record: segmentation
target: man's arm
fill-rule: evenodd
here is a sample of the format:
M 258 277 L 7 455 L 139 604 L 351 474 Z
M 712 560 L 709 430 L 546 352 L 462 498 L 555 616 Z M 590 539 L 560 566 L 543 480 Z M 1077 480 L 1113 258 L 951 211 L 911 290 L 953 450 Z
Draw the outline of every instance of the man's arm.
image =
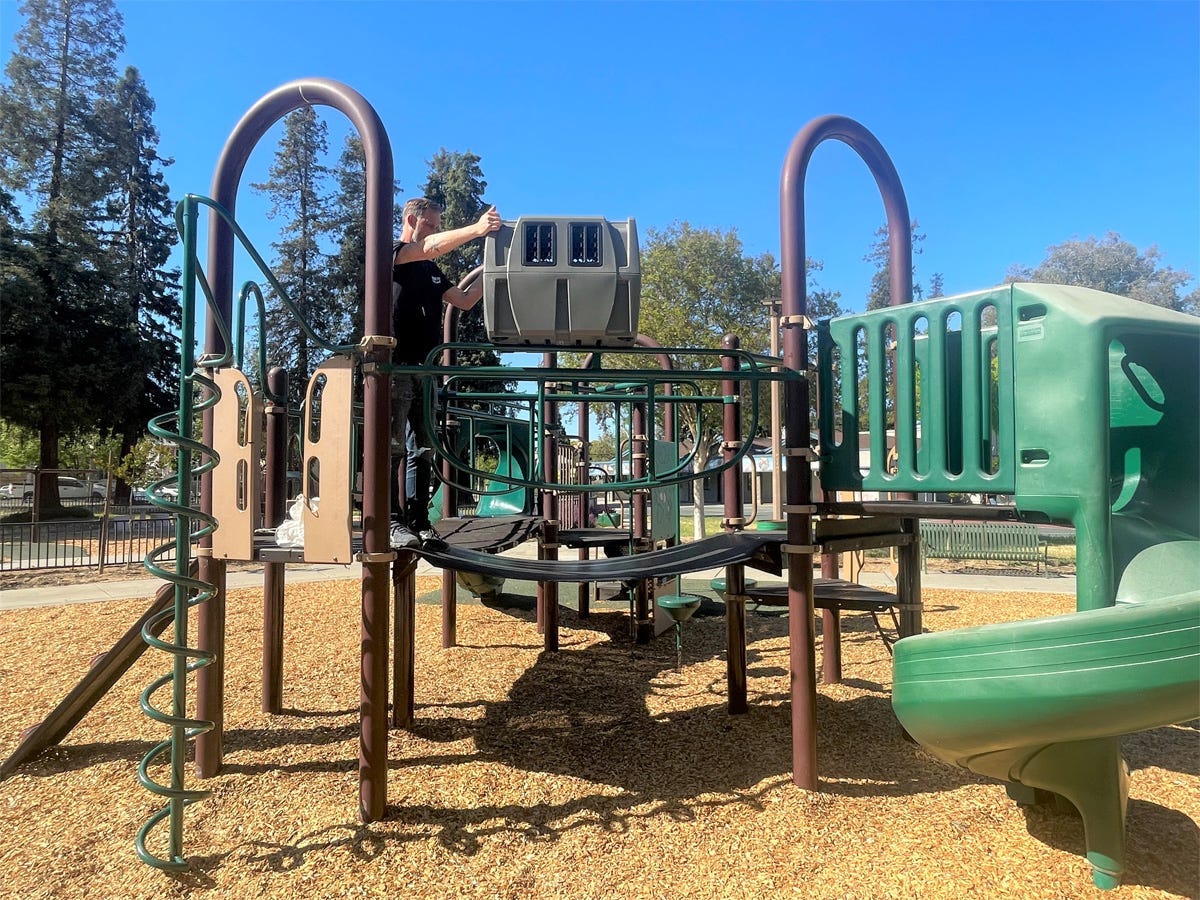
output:
M 394 260 L 396 264 L 401 264 L 434 259 L 459 247 L 473 239 L 484 236 L 501 228 L 501 219 L 494 206 L 483 213 L 476 223 L 448 231 L 435 233 L 418 242 L 410 242 L 403 245 L 396 254 Z
M 474 281 L 466 291 L 456 287 L 449 287 L 443 295 L 445 301 L 461 310 L 469 310 L 479 302 L 483 295 L 483 279 L 479 278 Z

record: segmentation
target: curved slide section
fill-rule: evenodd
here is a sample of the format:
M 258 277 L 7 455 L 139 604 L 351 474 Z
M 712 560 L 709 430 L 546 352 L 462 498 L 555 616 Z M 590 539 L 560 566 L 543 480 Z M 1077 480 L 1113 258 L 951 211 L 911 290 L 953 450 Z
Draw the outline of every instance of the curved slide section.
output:
M 94 659 L 88 671 L 73 690 L 39 723 L 26 730 L 11 755 L 0 764 L 0 781 L 8 777 L 20 766 L 48 748 L 59 744 L 143 654 L 149 646 L 143 638 L 141 629 L 149 622 L 153 623 L 150 630 L 157 636 L 172 623 L 173 617 L 154 618 L 165 610 L 173 608 L 175 589 L 174 584 L 164 583 L 157 589 L 154 599 L 147 609 L 116 642 L 110 650 Z M 193 578 L 198 570 L 194 559 L 190 568 Z
M 1096 886 L 1109 889 L 1119 884 L 1124 865 L 1124 813 L 1127 794 L 1126 769 L 1119 750 L 1119 736 L 1200 717 L 1200 584 L 1195 553 L 1148 549 L 1151 556 L 1174 559 L 1180 567 L 1168 574 L 1157 567 L 1152 584 L 1164 594 L 1151 599 L 1123 578 L 1123 595 L 1117 606 L 1054 617 L 908 637 L 895 644 L 893 705 L 898 718 L 909 734 L 939 758 L 981 774 L 1058 794 L 1071 801 L 1083 816 L 1088 856 Z M 1138 568 L 1136 559 L 1125 573 L 1130 577 Z

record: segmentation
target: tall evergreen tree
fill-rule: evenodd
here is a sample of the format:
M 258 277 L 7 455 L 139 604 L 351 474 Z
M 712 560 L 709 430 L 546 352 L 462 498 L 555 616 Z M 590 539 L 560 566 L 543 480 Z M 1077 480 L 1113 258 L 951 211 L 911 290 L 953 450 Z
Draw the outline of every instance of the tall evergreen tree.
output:
M 363 316 L 366 243 L 365 223 L 366 209 L 366 187 L 365 156 L 358 134 L 350 133 L 346 138 L 336 169 L 337 188 L 332 203 L 332 230 L 337 236 L 337 246 L 330 263 L 330 292 L 335 301 L 349 316 L 349 333 L 347 341 L 360 339 L 363 333 Z M 398 232 L 401 219 L 401 207 L 397 202 L 394 207 L 394 217 Z M 394 202 L 401 192 L 400 182 L 396 181 L 393 190 Z
M 475 153 L 451 151 L 441 148 L 428 162 L 427 179 L 421 189 L 423 196 L 442 205 L 442 226 L 444 230 L 454 229 L 476 222 L 489 205 L 483 198 L 487 183 L 480 165 L 481 158 Z M 438 258 L 437 263 L 454 284 L 482 262 L 482 241 L 472 241 Z
M 867 309 L 872 310 L 888 306 L 891 298 L 890 284 L 889 239 L 889 228 L 886 223 L 875 230 L 875 240 L 862 260 L 871 263 L 875 266 L 867 296 Z M 919 231 L 919 223 L 914 219 L 911 223 L 911 238 L 914 258 L 924 253 L 922 244 L 927 236 Z M 916 278 L 917 269 L 914 260 L 913 273 L 913 298 L 917 300 L 922 299 L 926 292 Z M 934 277 L 940 287 L 941 275 L 936 272 Z
M 107 108 L 116 79 L 114 61 L 124 46 L 123 21 L 111 0 L 26 0 L 20 8 L 25 21 L 16 35 L 0 93 L 0 176 L 6 189 L 33 209 L 31 229 L 7 247 L 6 272 L 27 272 L 10 283 L 19 289 L 5 295 L 1 357 L 5 375 L 0 390 L 0 416 L 39 432 L 39 465 L 50 470 L 59 467 L 59 438 L 86 428 L 111 426 L 116 408 L 111 397 L 125 345 L 120 332 L 123 322 L 109 307 L 113 295 L 104 289 L 104 248 L 100 240 L 101 201 L 110 188 L 103 162 L 109 148 L 99 119 Z M 57 497 L 57 479 L 44 476 L 41 496 L 53 502 Z
M 174 162 L 157 154 L 159 135 L 151 120 L 156 107 L 137 69 L 129 66 L 118 84 L 110 122 L 111 156 L 107 167 L 114 175 L 114 186 L 106 205 L 109 227 L 110 288 L 114 309 L 124 309 L 131 341 L 126 370 L 137 375 L 124 381 L 129 396 L 122 406 L 127 417 L 117 426 L 122 457 L 129 453 L 144 433 L 147 419 L 175 405 L 178 391 L 179 270 L 165 268 L 177 238 L 170 195 L 162 170 Z
M 267 195 L 273 203 L 267 217 L 283 219 L 279 240 L 271 245 L 277 253 L 272 268 L 289 301 L 315 332 L 327 340 L 336 341 L 349 331 L 348 311 L 337 303 L 331 289 L 329 259 L 321 244 L 333 225 L 332 199 L 325 185 L 330 169 L 320 161 L 327 152 L 327 126 L 309 106 L 290 113 L 284 120 L 284 132 L 265 182 L 252 184 L 254 189 Z M 299 402 L 318 359 L 314 346 L 282 299 L 273 292 L 267 303 L 266 340 L 268 363 L 287 368 L 292 399 Z

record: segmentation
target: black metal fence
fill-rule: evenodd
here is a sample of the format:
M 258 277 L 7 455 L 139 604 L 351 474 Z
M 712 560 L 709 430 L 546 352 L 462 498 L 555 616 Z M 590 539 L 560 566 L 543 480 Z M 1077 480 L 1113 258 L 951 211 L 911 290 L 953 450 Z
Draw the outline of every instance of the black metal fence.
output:
M 0 524 L 0 572 L 79 567 L 87 567 L 101 570 L 105 567 L 141 562 L 153 548 L 175 539 L 175 518 L 147 507 L 144 511 L 133 507 L 89 520 L 78 519 Z M 159 559 L 166 561 L 175 559 L 173 549 Z

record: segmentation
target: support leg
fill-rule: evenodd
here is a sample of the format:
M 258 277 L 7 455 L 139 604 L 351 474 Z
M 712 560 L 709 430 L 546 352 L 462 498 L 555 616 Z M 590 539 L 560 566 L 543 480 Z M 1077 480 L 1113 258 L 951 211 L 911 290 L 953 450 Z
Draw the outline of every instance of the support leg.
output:
M 269 714 L 280 714 L 282 709 L 283 672 L 284 604 L 286 576 L 284 563 L 265 563 L 264 568 L 263 670 L 262 675 L 262 712 Z
M 389 613 L 388 566 L 387 562 L 368 562 L 363 564 L 361 634 L 359 779 L 360 783 L 360 818 L 364 823 L 383 819 L 386 806 L 388 719 L 387 694 Z
M 901 605 L 899 638 L 919 634 L 923 631 L 921 585 L 921 564 L 919 545 L 919 519 L 903 519 L 902 530 L 914 536 L 912 543 L 899 547 L 897 555 L 899 567 L 897 583 L 897 596 Z
M 840 615 L 838 609 L 822 609 L 822 679 L 825 684 L 840 684 L 842 680 L 841 640 Z M 821 556 L 821 570 L 823 578 L 836 579 L 839 575 L 837 555 L 824 552 Z
M 1128 770 L 1120 752 L 1120 738 L 1113 737 L 1049 745 L 1018 767 L 1013 774 L 1024 786 L 1050 791 L 1067 799 L 1081 813 L 1085 832 L 1086 856 L 1091 865 L 1094 885 L 1103 889 L 1115 888 L 1120 884 L 1124 868 L 1125 849 L 1124 844 L 1125 817 L 1128 793 Z
M 456 606 L 457 596 L 456 572 L 449 570 L 443 570 L 442 577 L 441 607 L 442 617 L 442 647 L 445 649 L 457 646 L 457 610 Z
M 393 569 L 394 639 L 392 708 L 391 725 L 397 728 L 411 728 L 414 719 L 415 693 L 415 586 L 416 558 L 410 554 L 405 554 L 409 559 L 397 561 Z
M 195 739 L 195 769 L 200 778 L 213 777 L 219 772 L 223 762 L 224 688 L 224 649 L 226 582 L 226 567 L 223 560 L 203 556 L 199 562 L 199 579 L 214 585 L 214 595 L 198 607 L 197 646 L 214 654 L 213 662 L 196 673 L 196 710 L 197 718 L 214 722 L 214 728 Z
M 744 568 L 739 564 L 726 567 L 727 672 L 728 710 L 729 714 L 745 714 L 748 710 L 747 696 L 748 678 L 746 639 L 746 616 Z

